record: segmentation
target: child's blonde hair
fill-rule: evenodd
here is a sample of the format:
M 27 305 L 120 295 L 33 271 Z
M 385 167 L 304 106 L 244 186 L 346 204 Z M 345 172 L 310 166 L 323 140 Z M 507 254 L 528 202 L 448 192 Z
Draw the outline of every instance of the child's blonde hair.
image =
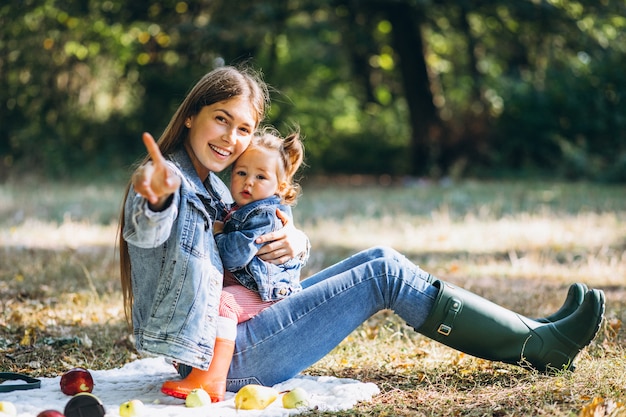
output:
M 247 149 L 260 148 L 277 151 L 282 159 L 279 164 L 278 182 L 286 185 L 279 190 L 278 194 L 283 204 L 294 205 L 301 191 L 299 184 L 295 181 L 294 176 L 303 163 L 304 157 L 304 147 L 300 138 L 300 133 L 298 129 L 283 138 L 275 128 L 268 126 L 261 129 L 256 133 Z

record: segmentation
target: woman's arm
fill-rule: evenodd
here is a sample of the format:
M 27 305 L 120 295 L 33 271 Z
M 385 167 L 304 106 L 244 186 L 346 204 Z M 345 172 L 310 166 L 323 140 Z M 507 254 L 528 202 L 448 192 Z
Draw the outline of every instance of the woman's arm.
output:
M 138 247 L 147 248 L 154 248 L 159 246 L 169 238 L 172 227 L 178 215 L 179 193 L 173 194 L 169 205 L 160 211 L 154 211 L 149 207 L 149 203 L 145 198 L 134 191 L 131 186 L 126 200 L 124 229 L 123 236 L 128 243 Z
M 138 167 L 133 174 L 131 180 L 134 190 L 149 201 L 151 210 L 156 211 L 163 210 L 171 201 L 172 194 L 177 191 L 181 184 L 181 178 L 168 165 L 153 137 L 147 131 L 142 137 L 145 146 L 152 160 Z
M 178 214 L 178 200 L 179 196 L 177 192 L 181 184 L 181 179 L 162 155 L 153 137 L 148 133 L 144 133 L 142 137 L 147 150 L 152 160 L 136 169 L 131 178 L 131 186 L 125 202 L 125 218 L 123 236 L 128 243 L 142 248 L 152 248 L 161 245 L 169 236 L 172 225 Z
M 282 264 L 294 258 L 299 257 L 304 264 L 308 258 L 309 254 L 310 245 L 308 237 L 301 230 L 296 229 L 292 221 L 283 213 L 278 209 L 276 213 L 283 223 L 283 227 L 279 230 L 261 236 L 256 239 L 255 243 L 263 245 L 256 254 L 263 260 L 275 264 Z

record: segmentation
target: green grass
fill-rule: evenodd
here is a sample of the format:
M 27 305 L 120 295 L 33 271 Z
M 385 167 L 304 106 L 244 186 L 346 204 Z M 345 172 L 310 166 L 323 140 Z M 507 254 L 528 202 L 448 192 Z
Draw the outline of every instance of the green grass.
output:
M 560 307 L 570 282 L 581 281 L 604 290 L 607 297 L 607 318 L 594 342 L 579 355 L 577 372 L 548 376 L 530 372 L 517 367 L 476 359 L 431 341 L 412 331 L 390 311 L 381 312 L 370 319 L 306 373 L 356 378 L 378 384 L 382 394 L 348 411 L 331 414 L 313 411 L 310 415 L 357 416 L 442 416 L 446 415 L 487 416 L 553 415 L 557 416 L 606 415 L 626 397 L 626 355 L 622 328 L 626 302 L 626 187 L 582 183 L 512 182 L 464 182 L 456 184 L 435 184 L 412 182 L 384 184 L 357 176 L 329 182 L 318 180 L 303 184 L 304 193 L 295 209 L 296 223 L 311 237 L 313 252 L 304 274 L 310 274 L 366 247 L 382 244 L 395 247 L 432 274 L 476 292 L 500 304 L 530 316 L 546 315 Z M 26 180 L 0 185 L 0 369 L 54 377 L 73 365 L 99 369 L 116 367 L 137 358 L 124 323 L 115 246 L 117 219 L 124 183 L 59 183 Z

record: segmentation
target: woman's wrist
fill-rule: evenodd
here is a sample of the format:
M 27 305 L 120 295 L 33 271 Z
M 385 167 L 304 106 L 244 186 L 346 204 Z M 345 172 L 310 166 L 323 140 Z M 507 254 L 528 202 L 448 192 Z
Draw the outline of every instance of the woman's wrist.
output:
M 173 199 L 173 194 L 171 194 L 160 197 L 156 203 L 148 203 L 148 207 L 151 211 L 158 212 L 165 210 L 171 203 Z

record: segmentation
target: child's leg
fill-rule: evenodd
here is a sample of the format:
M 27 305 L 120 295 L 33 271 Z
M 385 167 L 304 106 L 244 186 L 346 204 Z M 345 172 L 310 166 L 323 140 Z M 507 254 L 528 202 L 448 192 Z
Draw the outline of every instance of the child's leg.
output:
M 220 300 L 219 315 L 231 318 L 235 320 L 239 323 L 245 322 L 255 316 L 263 310 L 275 303 L 271 301 L 266 302 L 262 301 L 258 293 L 248 289 L 241 285 L 231 285 L 223 288 Z
M 231 285 L 223 288 L 221 295 L 219 309 L 219 314 L 220 318 L 225 317 L 237 323 L 241 323 L 250 319 L 276 302 L 266 302 L 262 301 L 258 293 L 248 289 L 240 285 Z M 179 373 L 184 379 L 195 369 L 185 364 L 180 364 L 176 367 Z M 212 398 L 216 398 L 219 396 L 212 394 L 209 392 Z M 233 335 L 233 340 L 235 339 L 235 335 Z
M 191 368 L 191 372 L 182 380 L 171 380 L 164 383 L 161 390 L 164 394 L 184 399 L 194 388 L 202 388 L 210 395 L 212 402 L 218 402 L 223 400 L 226 390 L 226 380 L 231 361 L 233 356 L 236 334 L 236 318 L 226 317 L 218 316 L 217 335 L 215 342 L 213 357 L 208 370 L 203 370 L 196 368 Z

